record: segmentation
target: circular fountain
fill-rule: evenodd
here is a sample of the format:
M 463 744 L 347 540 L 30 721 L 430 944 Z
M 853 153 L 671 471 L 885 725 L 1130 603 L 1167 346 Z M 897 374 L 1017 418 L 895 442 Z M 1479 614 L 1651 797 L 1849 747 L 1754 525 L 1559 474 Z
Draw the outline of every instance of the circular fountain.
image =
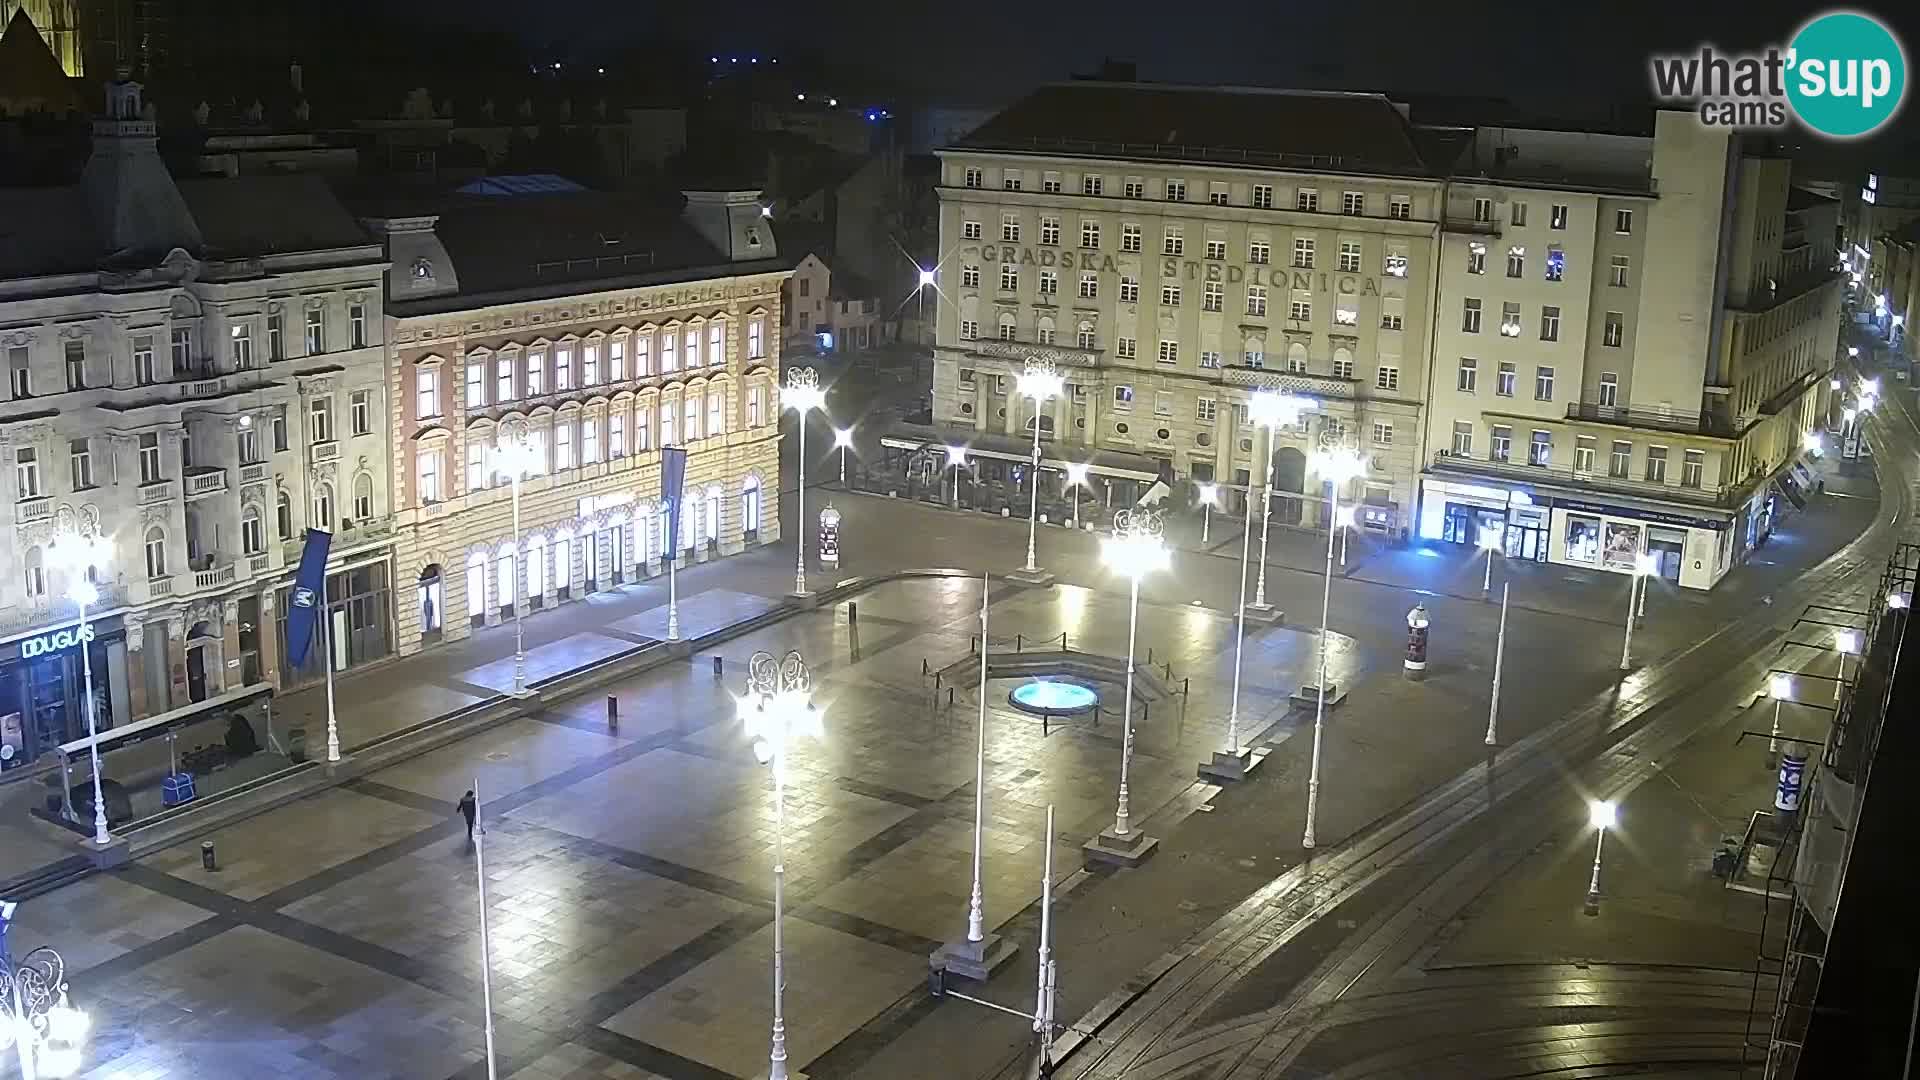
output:
M 1016 687 L 1009 695 L 1009 702 L 1015 708 L 1030 714 L 1048 717 L 1072 716 L 1092 711 L 1100 703 L 1100 696 L 1096 690 L 1081 683 L 1051 680 L 1034 680 Z

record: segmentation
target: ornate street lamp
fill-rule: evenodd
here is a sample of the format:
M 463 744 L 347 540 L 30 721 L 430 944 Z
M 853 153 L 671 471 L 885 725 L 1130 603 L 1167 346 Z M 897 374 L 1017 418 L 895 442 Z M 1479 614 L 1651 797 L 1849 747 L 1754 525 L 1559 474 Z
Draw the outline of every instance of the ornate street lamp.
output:
M 1278 428 L 1295 424 L 1302 412 L 1317 406 L 1313 399 L 1290 394 L 1263 390 L 1249 395 L 1249 418 L 1266 432 L 1261 488 L 1262 502 L 1262 557 L 1256 580 L 1254 608 L 1264 614 L 1272 612 L 1265 599 L 1265 590 L 1272 501 L 1272 467 L 1274 434 Z
M 1132 704 L 1140 579 L 1148 573 L 1166 569 L 1170 561 L 1159 513 L 1143 509 L 1127 509 L 1115 513 L 1113 533 L 1102 544 L 1102 559 L 1110 568 L 1126 577 L 1129 583 L 1129 629 L 1123 707 L 1122 753 L 1115 821 L 1112 830 L 1095 838 L 1089 848 L 1093 855 L 1136 865 L 1157 842 L 1135 833 L 1130 817 L 1129 767 L 1133 749 Z
M 1329 484 L 1331 493 L 1322 616 L 1319 643 L 1317 688 L 1305 829 L 1302 846 L 1311 850 L 1316 844 L 1315 829 L 1320 781 L 1320 766 L 1324 712 L 1326 703 L 1330 597 L 1335 538 L 1341 490 L 1352 481 L 1367 474 L 1366 460 L 1353 448 L 1329 440 L 1316 452 L 1310 465 L 1313 472 Z
M 101 762 L 98 745 L 97 710 L 91 674 L 91 635 L 87 622 L 87 608 L 100 600 L 93 578 L 111 559 L 111 545 L 95 531 L 83 533 L 77 528 L 54 541 L 49 552 L 52 562 L 63 571 L 69 582 L 69 596 L 79 608 L 76 629 L 82 661 L 84 707 L 88 730 L 94 801 L 95 844 L 103 848 L 112 842 L 102 790 Z
M 807 594 L 805 558 L 806 537 L 805 490 L 805 434 L 807 417 L 810 411 L 824 408 L 825 395 L 819 384 L 817 372 L 811 366 L 788 370 L 782 396 L 783 407 L 795 410 L 798 415 L 798 471 L 795 594 Z
M 70 1005 L 62 957 L 51 947 L 39 947 L 28 952 L 16 962 L 4 947 L 5 929 L 18 905 L 9 901 L 0 901 L 0 1052 L 11 1046 L 17 1051 L 23 1080 L 52 1080 L 75 1075 L 81 1064 L 81 1044 L 85 1041 L 91 1022 L 86 1013 Z
M 1029 477 L 1030 497 L 1030 516 L 1026 566 L 1020 576 L 1029 581 L 1037 581 L 1051 578 L 1038 570 L 1036 558 L 1037 505 L 1041 457 L 1040 434 L 1041 409 L 1046 401 L 1061 394 L 1065 384 L 1064 378 L 1057 373 L 1053 361 L 1044 359 L 1033 359 L 1026 362 L 1024 371 L 1016 381 L 1016 393 L 1033 401 L 1033 434 Z
M 516 423 L 492 452 L 494 472 L 505 472 L 510 478 L 514 559 L 513 595 L 515 643 L 513 696 L 527 697 L 525 651 L 524 647 L 522 582 L 527 580 L 521 522 L 521 483 L 523 475 L 537 473 L 542 465 L 540 452 L 524 423 Z M 330 728 L 330 761 L 335 737 Z M 330 650 L 328 661 L 331 671 L 332 661 Z

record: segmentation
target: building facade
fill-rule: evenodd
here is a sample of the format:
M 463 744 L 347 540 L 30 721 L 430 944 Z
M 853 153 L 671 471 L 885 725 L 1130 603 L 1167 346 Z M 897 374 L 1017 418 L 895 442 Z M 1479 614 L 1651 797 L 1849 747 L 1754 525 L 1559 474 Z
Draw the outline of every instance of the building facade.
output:
M 475 628 L 665 572 L 671 554 L 661 482 L 661 447 L 688 449 L 679 559 L 700 563 L 778 539 L 780 289 L 788 274 L 754 192 L 688 192 L 685 210 L 662 211 L 628 196 L 587 193 L 497 198 L 456 196 L 428 213 L 370 216 L 396 268 L 388 282 L 388 382 L 398 575 L 410 586 L 396 616 L 402 654 L 466 637 Z M 523 445 L 531 456 L 520 486 L 520 532 L 513 528 L 513 484 L 498 451 Z
M 335 600 L 360 568 L 385 559 L 388 522 L 381 250 L 316 179 L 300 176 L 174 181 L 161 162 L 137 83 L 111 84 L 82 181 L 73 188 L 0 191 L 0 214 L 17 227 L 0 257 L 0 343 L 8 368 L 7 396 L 0 406 L 0 453 L 13 466 L 6 524 L 19 540 L 0 549 L 0 760 L 11 768 L 85 733 L 80 648 L 89 650 L 102 728 L 181 709 L 242 686 L 298 681 L 286 667 L 282 627 L 290 581 L 307 527 L 332 531 Z M 336 654 L 345 665 L 391 650 L 390 618 L 366 609 L 336 617 Z M 61 557 L 85 535 L 106 538 L 110 559 L 89 569 L 100 593 L 82 633 L 70 592 L 80 572 Z
M 1268 436 L 1252 426 L 1245 402 L 1256 389 L 1282 390 L 1314 399 L 1299 425 L 1276 433 L 1273 458 L 1280 521 L 1319 523 L 1321 488 L 1306 473 L 1310 452 L 1327 440 L 1348 442 L 1367 454 L 1371 473 L 1345 496 L 1361 500 L 1363 526 L 1393 536 L 1406 530 L 1417 486 L 1422 403 L 1443 190 L 1418 151 L 1404 115 L 1384 97 L 1364 95 L 1077 83 L 1040 89 L 941 153 L 939 307 L 935 350 L 933 424 L 985 454 L 1023 461 L 1033 410 L 1013 390 L 1028 357 L 1047 356 L 1066 374 L 1069 389 L 1040 416 L 1044 487 L 1069 463 L 1087 461 L 1110 506 L 1126 505 L 1156 481 L 1258 484 Z
M 1781 495 L 1800 501 L 1794 465 L 1820 426 L 1838 342 L 1841 275 L 1833 268 L 1837 203 L 1793 188 L 1787 160 L 1757 155 L 1686 114 L 1660 113 L 1652 138 L 1501 129 L 1480 129 L 1449 183 L 1418 533 L 1426 539 L 1474 545 L 1490 534 L 1506 556 L 1630 573 L 1640 553 L 1653 554 L 1662 576 L 1683 587 L 1708 589 L 1770 533 Z M 1468 164 L 1502 161 L 1484 172 Z

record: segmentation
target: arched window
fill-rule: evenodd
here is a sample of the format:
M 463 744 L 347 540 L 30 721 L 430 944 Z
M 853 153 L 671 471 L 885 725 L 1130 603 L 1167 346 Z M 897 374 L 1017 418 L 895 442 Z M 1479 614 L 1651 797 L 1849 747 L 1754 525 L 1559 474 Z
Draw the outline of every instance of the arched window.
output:
M 475 622 L 483 621 L 486 607 L 486 560 L 484 552 L 474 551 L 468 555 L 466 574 L 467 607 L 470 619 Z
M 43 599 L 47 593 L 47 581 L 43 551 L 39 546 L 28 548 L 24 561 L 26 593 L 31 599 Z
M 153 526 L 146 532 L 144 545 L 146 570 L 149 578 L 159 578 L 168 575 L 166 555 L 166 538 L 164 530 L 158 526 Z
M 369 473 L 363 472 L 357 475 L 353 482 L 352 515 L 355 521 L 364 525 L 373 517 L 373 479 Z
M 753 539 L 761 527 L 761 481 L 756 475 L 749 475 L 743 482 L 741 496 L 743 530 Z
M 314 489 L 312 508 L 312 523 L 315 528 L 331 531 L 333 527 L 334 493 L 331 483 L 319 482 Z
M 1248 336 L 1244 342 L 1244 365 L 1250 368 L 1264 368 L 1265 346 L 1265 340 L 1257 336 Z
M 1041 316 L 1037 322 L 1037 340 L 1039 344 L 1048 345 L 1055 344 L 1056 327 L 1054 319 L 1050 316 Z
M 1012 313 L 1002 312 L 998 318 L 998 339 L 1005 341 L 1012 341 L 1017 339 L 1017 326 L 1015 317 Z
M 241 524 L 243 553 L 254 555 L 264 552 L 265 548 L 264 530 L 262 516 L 259 508 L 256 504 L 248 503 L 243 508 Z
M 283 488 L 276 493 L 276 525 L 278 538 L 283 541 L 291 538 L 293 527 L 291 512 L 290 495 Z
M 1287 371 L 1298 374 L 1306 372 L 1308 367 L 1308 353 L 1305 344 L 1297 341 L 1289 343 L 1287 351 Z

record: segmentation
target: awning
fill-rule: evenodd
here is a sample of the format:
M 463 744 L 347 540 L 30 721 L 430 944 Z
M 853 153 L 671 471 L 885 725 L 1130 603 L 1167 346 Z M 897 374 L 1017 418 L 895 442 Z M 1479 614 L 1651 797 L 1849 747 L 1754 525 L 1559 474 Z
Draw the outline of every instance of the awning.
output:
M 257 683 L 235 690 L 226 692 L 190 705 L 99 733 L 97 737 L 101 753 L 163 735 L 172 730 L 205 720 L 213 713 L 241 708 L 274 694 L 272 686 L 266 683 Z M 69 758 L 88 751 L 94 741 L 90 736 L 60 744 L 57 751 Z

